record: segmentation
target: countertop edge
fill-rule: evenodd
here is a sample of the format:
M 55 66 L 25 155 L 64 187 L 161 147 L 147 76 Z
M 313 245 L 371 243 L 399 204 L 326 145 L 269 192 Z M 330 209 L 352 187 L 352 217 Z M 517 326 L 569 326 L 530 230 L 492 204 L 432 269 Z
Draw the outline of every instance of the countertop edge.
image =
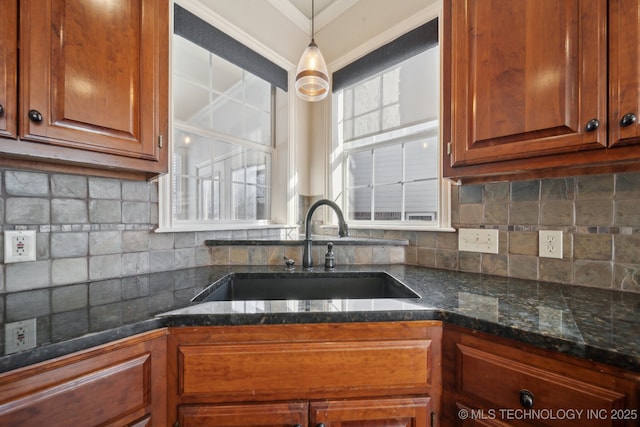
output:
M 0 373 L 6 372 L 43 362 L 142 333 L 169 327 L 238 326 L 252 324 L 293 324 L 316 323 L 415 321 L 426 320 L 442 321 L 444 326 L 450 324 L 513 340 L 549 351 L 553 351 L 582 359 L 610 365 L 617 368 L 640 372 L 640 358 L 567 340 L 510 327 L 440 309 L 435 308 L 423 310 L 338 313 L 313 312 L 309 313 L 296 313 L 288 319 L 281 313 L 257 313 L 241 314 L 237 313 L 163 316 L 71 339 L 63 342 L 47 345 L 28 351 L 0 357 Z

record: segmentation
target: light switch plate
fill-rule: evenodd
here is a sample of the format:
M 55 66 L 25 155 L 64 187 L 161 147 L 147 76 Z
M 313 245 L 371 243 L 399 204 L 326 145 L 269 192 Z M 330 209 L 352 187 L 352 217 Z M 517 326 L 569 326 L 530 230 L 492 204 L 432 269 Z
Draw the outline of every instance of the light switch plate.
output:
M 562 259 L 563 255 L 563 232 L 560 230 L 539 230 L 539 257 Z
M 464 251 L 485 253 L 498 254 L 499 230 L 495 229 L 464 229 L 462 228 L 458 230 L 458 247 L 460 251 Z

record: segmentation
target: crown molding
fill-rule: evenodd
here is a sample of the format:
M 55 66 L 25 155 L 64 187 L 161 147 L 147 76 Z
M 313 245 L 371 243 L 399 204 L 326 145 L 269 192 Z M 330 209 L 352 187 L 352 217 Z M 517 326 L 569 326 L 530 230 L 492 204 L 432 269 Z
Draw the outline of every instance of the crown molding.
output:
M 311 20 L 288 0 L 268 0 L 270 4 L 303 31 L 311 37 Z M 347 10 L 359 2 L 359 0 L 341 0 L 333 2 L 319 13 L 315 15 L 315 31 L 317 32 L 341 15 Z

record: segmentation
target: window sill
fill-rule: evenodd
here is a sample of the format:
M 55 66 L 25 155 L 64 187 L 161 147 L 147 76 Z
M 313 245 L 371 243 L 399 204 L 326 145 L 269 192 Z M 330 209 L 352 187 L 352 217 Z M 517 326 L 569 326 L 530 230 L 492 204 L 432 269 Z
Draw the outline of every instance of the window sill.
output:
M 408 231 L 431 232 L 454 232 L 458 231 L 454 227 L 434 226 L 407 225 L 393 224 L 355 224 L 351 222 L 348 226 L 350 230 L 366 230 L 371 229 L 371 230 L 394 231 Z M 338 230 L 338 225 L 325 225 L 320 227 L 323 228 Z
M 297 232 L 297 226 L 293 226 L 281 224 L 250 224 L 239 224 L 201 225 L 194 224 L 192 225 L 183 225 L 172 227 L 160 227 L 154 230 L 154 232 L 159 233 L 197 232 L 231 232 L 235 231 L 264 230 L 280 230 L 287 235 L 293 232 Z

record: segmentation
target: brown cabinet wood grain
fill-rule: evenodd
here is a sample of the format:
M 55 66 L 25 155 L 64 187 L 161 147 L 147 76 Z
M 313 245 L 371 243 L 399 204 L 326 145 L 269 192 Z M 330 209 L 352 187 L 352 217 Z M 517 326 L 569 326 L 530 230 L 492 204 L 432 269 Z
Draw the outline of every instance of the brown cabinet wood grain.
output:
M 609 37 L 609 70 L 610 84 L 609 91 L 610 113 L 609 142 L 611 146 L 639 143 L 640 139 L 640 0 L 610 0 Z M 631 115 L 635 116 L 635 121 L 626 125 L 625 117 L 631 121 Z
M 323 425 L 327 427 L 335 426 L 404 427 L 431 426 L 431 407 L 429 397 L 407 397 L 402 398 L 389 398 L 334 400 L 303 402 L 234 404 L 204 405 L 181 405 L 178 410 L 178 426 L 183 427 L 197 426 L 208 427 L 286 427 Z
M 309 404 L 310 425 L 323 423 L 327 426 L 352 425 L 384 426 L 430 425 L 433 411 L 436 418 L 440 401 L 440 350 L 441 322 L 411 322 L 277 325 L 193 328 L 171 328 L 168 341 L 169 420 L 184 420 L 189 425 L 248 425 L 257 425 L 249 415 L 255 411 L 274 415 L 265 425 L 307 425 L 307 421 L 282 423 L 278 415 L 282 408 L 298 403 Z M 225 417 L 235 420 L 239 424 L 223 424 Z
M 39 162 L 49 169 L 59 165 L 108 170 L 115 169 L 148 176 L 167 171 L 167 150 L 159 147 L 161 139 L 167 140 L 168 118 L 168 56 L 169 26 L 168 1 L 144 0 L 117 0 L 106 2 L 36 0 L 19 3 L 19 7 L 5 18 L 9 27 L 0 31 L 0 38 L 14 45 L 1 47 L 7 51 L 0 61 L 0 70 L 4 71 L 3 87 L 8 87 L 17 77 L 18 83 L 19 112 L 9 95 L 4 117 L 6 121 L 4 136 L 17 137 L 18 140 L 0 138 L 0 152 L 13 159 L 18 166 L 29 166 L 29 162 Z M 19 39 L 19 64 L 11 53 Z M 18 1 L 1 0 L 8 6 L 9 13 Z M 11 28 L 19 23 L 19 37 L 14 37 Z
M 530 2 L 462 0 L 444 3 L 444 109 L 443 113 L 444 175 L 465 182 L 497 180 L 510 176 L 518 178 L 545 177 L 640 169 L 640 152 L 635 144 L 640 143 L 640 122 L 631 122 L 629 113 L 638 116 L 640 85 L 640 51 L 638 47 L 640 4 L 639 0 L 571 0 L 560 2 L 549 0 Z M 625 115 L 627 126 L 620 125 Z
M 640 416 L 637 412 L 640 402 L 640 378 L 636 375 L 586 361 L 544 351 L 526 345 L 447 325 L 443 337 L 443 404 L 443 417 L 447 425 L 521 425 L 554 426 L 575 422 L 582 426 L 636 426 L 640 424 Z
M 166 424 L 166 330 L 161 330 L 144 334 L 0 375 L 0 425 L 15 426 L 45 425 L 50 426 L 96 426 L 100 425 L 139 426 L 155 425 L 162 426 Z
M 429 397 L 416 397 L 412 398 L 397 398 L 339 401 L 311 402 L 310 426 L 316 426 L 323 425 L 327 427 L 336 426 L 396 427 L 406 427 L 431 426 L 431 406 Z
M 452 63 L 453 83 L 452 105 L 455 110 L 452 121 L 454 145 L 450 160 L 453 166 L 492 162 L 606 146 L 606 130 L 604 126 L 593 132 L 587 132 L 584 127 L 591 118 L 604 121 L 606 114 L 606 75 L 606 33 L 601 30 L 606 24 L 606 3 L 599 0 L 543 0 L 532 2 L 514 2 L 510 0 L 482 1 L 451 1 L 452 12 L 451 29 L 454 59 Z
M 236 427 L 290 427 L 307 425 L 308 413 L 308 404 L 304 402 L 288 402 L 284 403 L 243 404 L 218 405 L 191 405 L 181 406 L 178 411 L 178 426 L 183 427 L 212 427 L 217 426 Z
M 17 0 L 0 0 L 0 10 L 2 10 L 3 16 L 0 28 L 0 136 L 16 138 L 17 134 L 17 74 L 18 52 L 18 5 Z

